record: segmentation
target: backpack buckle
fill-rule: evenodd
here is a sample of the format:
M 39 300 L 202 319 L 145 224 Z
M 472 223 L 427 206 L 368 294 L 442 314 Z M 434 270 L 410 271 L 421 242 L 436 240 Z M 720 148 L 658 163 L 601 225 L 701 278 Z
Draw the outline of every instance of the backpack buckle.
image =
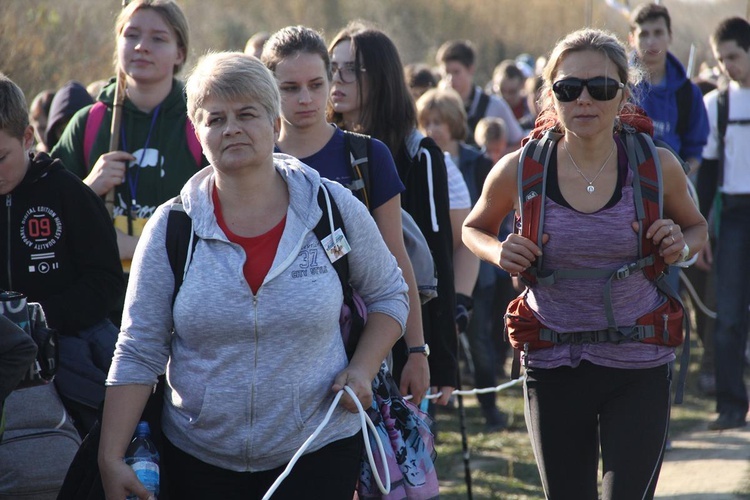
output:
M 638 266 L 636 262 L 624 265 L 615 272 L 614 279 L 621 280 L 627 278 L 633 271 L 637 270 Z

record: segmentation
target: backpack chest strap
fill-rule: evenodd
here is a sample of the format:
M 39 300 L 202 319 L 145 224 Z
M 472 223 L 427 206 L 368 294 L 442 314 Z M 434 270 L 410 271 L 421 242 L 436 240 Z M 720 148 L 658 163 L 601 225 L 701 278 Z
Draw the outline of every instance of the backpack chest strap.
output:
M 606 278 L 607 280 L 604 286 L 603 296 L 604 300 L 604 308 L 608 326 L 607 331 L 612 335 L 617 335 L 621 338 L 621 334 L 619 334 L 614 315 L 614 308 L 612 303 L 611 292 L 612 282 L 626 279 L 637 271 L 641 270 L 653 264 L 654 260 L 654 256 L 650 255 L 634 262 L 626 264 L 615 270 L 609 269 L 558 269 L 542 275 L 534 268 L 529 268 L 536 276 L 537 284 L 544 286 L 549 286 L 555 283 L 559 280 L 570 279 L 599 279 Z
M 548 271 L 540 271 L 532 266 L 528 271 L 535 276 L 538 284 L 544 286 L 549 286 L 554 284 L 561 280 L 576 279 L 600 279 L 605 278 L 609 280 L 621 280 L 646 267 L 653 264 L 654 260 L 654 256 L 650 255 L 623 266 L 614 270 L 608 268 L 604 269 L 559 269 Z

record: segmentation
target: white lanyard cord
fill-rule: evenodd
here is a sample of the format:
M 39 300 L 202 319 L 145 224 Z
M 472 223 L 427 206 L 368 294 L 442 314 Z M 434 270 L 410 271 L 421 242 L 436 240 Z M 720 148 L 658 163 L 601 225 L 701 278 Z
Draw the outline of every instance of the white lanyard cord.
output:
M 364 442 L 369 462 L 372 468 L 373 474 L 379 489 L 386 496 L 390 491 L 391 485 L 390 474 L 387 464 L 387 459 L 382 442 L 373 423 L 363 408 L 359 400 L 353 390 L 349 386 L 344 386 L 344 388 L 337 393 L 325 417 L 322 422 L 294 455 L 283 472 L 272 485 L 263 497 L 263 500 L 269 500 L 281 483 L 290 473 L 295 464 L 328 423 L 345 390 L 349 394 L 358 409 Z M 385 471 L 385 482 L 388 486 L 384 486 L 377 469 L 370 444 L 367 429 L 369 425 L 377 444 Z

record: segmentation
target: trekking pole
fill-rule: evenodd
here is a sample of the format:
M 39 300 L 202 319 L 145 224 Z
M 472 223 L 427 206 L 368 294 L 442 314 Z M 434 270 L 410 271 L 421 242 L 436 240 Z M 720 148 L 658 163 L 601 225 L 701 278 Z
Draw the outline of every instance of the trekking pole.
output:
M 463 395 L 460 394 L 456 395 L 458 403 L 462 450 L 463 458 L 465 479 L 467 490 L 467 500 L 473 500 L 471 471 L 470 460 L 470 453 L 468 445 L 468 441 L 466 425 L 466 418 Z M 462 389 L 462 381 L 460 365 L 457 371 L 457 380 L 458 390 Z
M 119 149 L 119 136 L 123 110 L 123 106 L 125 95 L 126 78 L 122 69 L 118 67 L 116 78 L 116 82 L 110 130 L 110 135 L 109 152 L 115 151 Z M 105 194 L 105 205 L 111 217 L 113 217 L 115 201 L 115 194 L 116 186 Z M 122 8 L 124 9 L 130 0 L 122 0 Z

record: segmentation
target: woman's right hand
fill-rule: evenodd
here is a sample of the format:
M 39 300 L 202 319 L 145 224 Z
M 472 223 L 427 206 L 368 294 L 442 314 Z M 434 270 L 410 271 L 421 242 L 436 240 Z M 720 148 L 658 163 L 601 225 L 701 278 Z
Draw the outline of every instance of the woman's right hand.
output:
M 500 255 L 498 263 L 499 267 L 511 274 L 515 274 L 524 271 L 535 261 L 537 257 L 542 255 L 542 249 L 526 237 L 511 232 L 501 244 Z M 549 238 L 548 234 L 543 234 L 542 240 L 542 244 L 546 244 Z
M 136 494 L 140 500 L 156 500 L 154 496 L 150 493 L 138 479 L 133 469 L 120 458 L 98 460 L 105 496 L 107 500 L 123 500 L 129 495 Z
M 126 169 L 127 163 L 135 160 L 135 157 L 129 153 L 122 151 L 112 151 L 101 155 L 84 181 L 97 195 L 102 196 L 118 185 L 125 181 Z

